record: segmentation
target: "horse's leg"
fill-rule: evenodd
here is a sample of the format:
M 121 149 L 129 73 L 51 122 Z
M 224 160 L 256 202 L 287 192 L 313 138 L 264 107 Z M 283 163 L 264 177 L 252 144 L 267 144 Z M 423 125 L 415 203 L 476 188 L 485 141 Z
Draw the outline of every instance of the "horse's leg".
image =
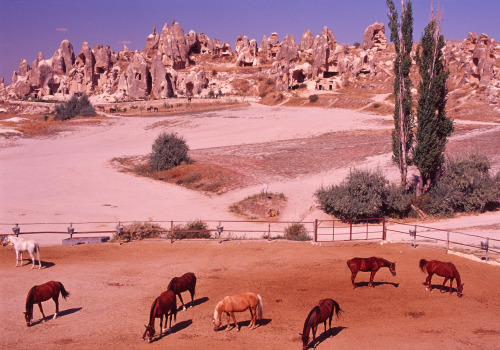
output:
M 189 291 L 191 295 L 191 303 L 190 307 L 193 307 L 194 305 L 194 301 L 195 289 L 193 288 L 189 290 Z
M 427 285 L 426 289 L 430 291 L 432 291 L 431 281 L 433 274 L 434 273 L 428 273 L 428 275 L 426 279 L 426 285 Z
M 356 276 L 358 271 L 354 270 L 356 271 L 352 271 L 351 279 L 353 287 L 354 290 L 356 288 L 355 281 Z
M 160 331 L 159 338 L 162 338 L 163 328 L 163 319 L 164 315 L 162 315 L 164 314 L 160 315 Z M 166 321 L 167 323 L 167 320 Z
M 230 315 L 229 313 L 225 313 L 227 314 L 227 324 L 226 331 L 229 331 L 230 329 Z
M 371 288 L 373 288 L 373 280 L 375 275 L 377 271 L 378 270 L 372 270 L 370 276 L 370 278 L 368 286 Z
M 235 318 L 234 312 L 230 312 L 232 318 L 234 322 L 235 326 L 236 327 L 238 332 L 240 331 L 239 325 L 238 324 Z
M 54 319 L 56 319 L 58 312 L 59 312 L 58 297 L 54 297 L 52 298 L 54 301 L 56 306 L 56 310 L 54 315 L 53 318 Z
M 16 267 L 18 267 L 19 255 L 19 253 L 17 249 L 15 250 L 16 252 Z M 21 254 L 21 260 L 22 258 L 22 252 Z M 21 262 L 21 267 L 22 265 L 22 260 Z
M 181 293 L 176 294 L 178 295 L 183 307 L 183 310 L 186 310 L 186 308 L 182 298 Z
M 317 325 L 316 325 L 312 327 L 313 339 L 313 343 L 315 340 L 315 336 L 317 328 Z
M 35 261 L 33 253 L 30 251 L 27 252 L 29 253 L 32 260 L 32 269 L 34 269 L 35 265 Z
M 42 306 L 41 302 L 39 302 L 38 305 L 43 317 L 43 321 L 45 321 L 45 317 Z
M 450 281 L 450 296 L 452 293 L 452 286 L 454 278 L 451 278 Z M 458 284 L 457 286 L 457 292 L 458 290 Z
M 442 285 L 440 289 L 440 293 L 442 293 L 443 289 L 445 286 L 445 285 L 449 278 L 448 277 L 444 277 L 444 280 Z
M 248 327 L 251 328 L 254 324 L 254 315 L 256 315 L 256 309 L 254 313 L 252 310 L 252 307 L 249 307 L 249 309 L 251 316 L 250 322 Z

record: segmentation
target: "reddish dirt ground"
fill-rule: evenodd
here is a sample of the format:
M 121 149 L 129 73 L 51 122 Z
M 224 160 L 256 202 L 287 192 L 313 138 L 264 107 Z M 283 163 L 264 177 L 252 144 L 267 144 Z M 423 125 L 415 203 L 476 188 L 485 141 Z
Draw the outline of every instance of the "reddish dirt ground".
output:
M 306 242 L 258 241 L 188 241 L 171 243 L 157 239 L 124 244 L 112 243 L 92 245 L 41 247 L 43 268 L 32 270 L 25 256 L 24 266 L 15 268 L 15 254 L 12 247 L 0 247 L 1 280 L 0 319 L 2 327 L 0 347 L 6 349 L 50 348 L 79 349 L 168 348 L 175 349 L 301 349 L 300 335 L 307 313 L 323 298 L 334 298 L 344 311 L 340 319 L 333 321 L 332 330 L 325 336 L 322 324 L 318 329 L 317 349 L 432 349 L 441 348 L 470 349 L 493 349 L 500 345 L 500 300 L 498 293 L 500 282 L 500 268 L 447 254 L 443 248 L 420 246 L 416 249 L 404 244 L 342 243 L 315 245 Z M 167 286 L 170 279 L 189 271 L 195 272 L 198 279 L 194 307 L 179 313 L 172 333 L 149 344 L 141 340 L 152 302 Z M 212 321 L 215 304 L 226 295 L 237 294 L 248 291 L 259 293 L 263 298 L 264 316 L 259 329 L 248 330 L 249 312 L 239 313 L 235 316 L 242 326 L 241 331 L 213 331 Z M 28 290 L 33 286 L 51 280 L 61 281 L 71 294 L 66 301 L 60 299 L 60 318 L 42 323 L 38 306 L 34 308 L 34 326 L 27 328 L 22 314 Z M 450 261 L 456 265 L 465 284 L 463 297 L 426 291 L 423 282 L 426 276 L 417 268 L 420 258 Z M 355 257 L 379 256 L 396 262 L 397 276 L 393 277 L 387 269 L 381 269 L 375 277 L 375 288 L 367 288 L 368 273 L 359 273 L 357 279 L 359 287 L 353 291 L 346 260 Z M 43 304 L 46 315 L 52 315 L 55 310 L 54 303 L 49 301 Z M 435 276 L 432 283 L 438 288 L 443 279 Z M 183 300 L 190 299 L 186 292 Z

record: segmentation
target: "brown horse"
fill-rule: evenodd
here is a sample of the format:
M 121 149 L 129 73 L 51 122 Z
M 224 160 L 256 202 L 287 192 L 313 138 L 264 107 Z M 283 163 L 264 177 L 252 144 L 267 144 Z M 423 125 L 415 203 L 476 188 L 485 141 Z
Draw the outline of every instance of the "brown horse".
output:
M 56 307 L 56 311 L 53 317 L 55 320 L 59 311 L 59 306 L 58 299 L 60 293 L 64 299 L 69 296 L 69 292 L 66 291 L 62 283 L 54 281 L 50 281 L 41 285 L 34 286 L 29 290 L 26 301 L 26 307 L 25 318 L 28 328 L 31 324 L 31 321 L 33 317 L 33 307 L 35 303 L 38 305 L 43 317 L 44 322 L 46 318 L 44 314 L 41 302 L 51 299 L 55 302 Z
M 194 273 L 190 272 L 185 274 L 180 277 L 174 277 L 170 282 L 166 290 L 172 290 L 179 298 L 182 304 L 184 310 L 186 310 L 181 294 L 181 292 L 189 291 L 191 298 L 191 303 L 190 307 L 194 306 L 194 298 L 196 283 L 196 277 Z
M 382 267 L 388 267 L 393 276 L 396 276 L 396 271 L 395 262 L 391 262 L 382 258 L 376 257 L 371 257 L 369 258 L 354 258 L 347 261 L 347 265 L 350 269 L 352 273 L 351 278 L 352 283 L 354 288 L 356 288 L 355 281 L 356 276 L 359 271 L 370 271 L 371 273 L 369 282 L 368 286 L 373 288 L 373 279 L 377 271 Z
M 429 273 L 424 284 L 426 285 L 426 289 L 432 291 L 431 280 L 433 275 L 436 274 L 439 276 L 444 277 L 444 280 L 440 290 L 441 293 L 446 283 L 450 278 L 450 296 L 452 292 L 452 288 L 453 280 L 456 279 L 457 283 L 457 296 L 462 298 L 463 292 L 463 284 L 461 282 L 460 274 L 454 264 L 450 262 L 443 262 L 435 260 L 427 261 L 425 259 L 421 259 L 419 263 L 420 269 L 424 272 Z
M 155 318 L 160 318 L 160 333 L 159 338 L 162 338 L 163 328 L 162 329 L 163 321 L 163 316 L 165 316 L 165 324 L 167 327 L 168 319 L 170 315 L 170 326 L 168 332 L 168 334 L 171 330 L 172 315 L 174 315 L 174 322 L 176 322 L 177 307 L 176 302 L 176 296 L 172 291 L 168 290 L 168 291 L 163 292 L 160 296 L 156 298 L 152 304 L 150 312 L 150 318 L 149 325 L 145 326 L 146 328 L 145 332 L 142 338 L 143 340 L 147 339 L 150 344 L 155 333 L 154 322 L 155 324 Z
M 240 329 L 234 315 L 234 312 L 242 312 L 248 309 L 250 310 L 251 320 L 249 326 L 252 330 L 258 327 L 256 320 L 262 318 L 263 308 L 261 295 L 249 292 L 248 292 L 243 294 L 232 296 L 227 296 L 221 301 L 219 301 L 215 308 L 213 321 L 214 325 L 214 331 L 217 331 L 221 325 L 221 316 L 224 311 L 227 315 L 227 331 L 231 330 L 229 329 L 231 316 L 238 331 L 241 330 Z
M 307 349 L 309 342 L 309 335 L 311 328 L 313 335 L 313 342 L 315 341 L 315 337 L 317 328 L 320 323 L 324 323 L 325 331 L 326 334 L 326 321 L 329 320 L 329 329 L 331 329 L 331 323 L 334 312 L 338 318 L 340 313 L 343 311 L 335 300 L 331 299 L 322 299 L 310 312 L 307 317 L 304 324 L 303 332 L 301 333 L 303 345 L 303 349 Z

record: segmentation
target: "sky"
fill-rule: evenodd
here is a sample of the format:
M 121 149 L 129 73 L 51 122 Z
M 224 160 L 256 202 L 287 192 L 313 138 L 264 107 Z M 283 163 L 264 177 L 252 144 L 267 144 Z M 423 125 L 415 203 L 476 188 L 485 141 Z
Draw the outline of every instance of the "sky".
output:
M 9 0 L 0 0 L 0 77 L 4 77 L 6 84 L 10 84 L 13 72 L 18 70 L 19 61 L 24 57 L 31 66 L 40 51 L 48 60 L 59 47 L 62 40 L 67 39 L 72 43 L 76 56 L 85 40 L 90 45 L 108 45 L 117 53 L 125 44 L 131 50 L 144 50 L 147 36 L 153 32 L 153 26 L 159 33 L 164 25 L 177 21 L 186 33 L 192 30 L 205 33 L 210 39 L 217 38 L 233 47 L 238 34 L 245 35 L 250 39 L 256 39 L 259 46 L 263 35 L 269 36 L 273 32 L 277 32 L 280 41 L 288 34 L 294 34 L 297 44 L 305 30 L 310 29 L 314 35 L 319 35 L 324 25 L 331 29 L 339 43 L 349 45 L 363 41 L 363 34 L 367 26 L 377 22 L 386 24 L 386 35 L 389 40 L 390 33 L 387 27 L 387 8 L 385 0 L 255 0 L 249 1 L 229 0 Z M 443 14 L 443 33 L 446 39 L 464 40 L 469 32 L 484 33 L 500 41 L 500 25 L 498 19 L 500 12 L 500 0 L 413 0 L 414 42 L 418 42 L 431 14 L 431 7 L 440 7 Z M 397 11 L 401 14 L 401 1 L 395 0 Z

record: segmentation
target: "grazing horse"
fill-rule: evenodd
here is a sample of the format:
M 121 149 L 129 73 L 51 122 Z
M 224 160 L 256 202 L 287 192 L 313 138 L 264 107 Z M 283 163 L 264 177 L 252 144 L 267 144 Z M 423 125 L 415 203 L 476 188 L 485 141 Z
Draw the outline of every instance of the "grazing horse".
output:
M 14 246 L 16 253 L 16 267 L 18 266 L 19 256 L 19 252 L 20 254 L 21 267 L 23 263 L 22 253 L 27 251 L 30 255 L 32 260 L 32 270 L 35 266 L 34 252 L 38 253 L 37 254 L 37 258 L 39 263 L 39 269 L 41 269 L 40 253 L 39 246 L 37 242 L 33 240 L 26 240 L 22 238 L 9 235 L 6 242 L 4 239 L 3 246 L 10 244 Z
M 331 329 L 331 323 L 334 312 L 338 318 L 340 313 L 343 311 L 335 300 L 331 299 L 322 299 L 310 312 L 307 317 L 304 324 L 303 332 L 301 333 L 303 345 L 303 349 L 307 349 L 309 342 L 309 335 L 311 328 L 313 335 L 313 342 L 315 341 L 315 337 L 317 328 L 320 323 L 324 323 L 325 331 L 326 334 L 326 321 L 329 320 L 329 329 Z
M 390 262 L 382 258 L 374 257 L 368 258 L 354 258 L 347 261 L 347 265 L 350 269 L 352 273 L 351 278 L 354 290 L 356 288 L 355 281 L 354 283 L 358 271 L 370 271 L 371 273 L 369 282 L 368 286 L 373 288 L 373 279 L 377 271 L 382 267 L 388 267 L 393 276 L 396 276 L 396 271 L 395 262 Z
M 166 290 L 172 290 L 179 298 L 182 304 L 184 310 L 186 310 L 181 294 L 181 292 L 189 291 L 191 298 L 191 303 L 190 307 L 194 306 L 194 300 L 193 302 L 195 292 L 196 282 L 196 277 L 194 273 L 190 272 L 185 274 L 180 277 L 174 277 L 170 282 Z
M 263 310 L 262 299 L 260 295 L 255 293 L 248 292 L 239 295 L 227 296 L 221 301 L 219 301 L 215 308 L 213 321 L 214 327 L 214 331 L 217 331 L 221 325 L 221 316 L 224 311 L 227 315 L 227 331 L 231 330 L 229 329 L 231 316 L 238 331 L 241 330 L 240 329 L 234 315 L 234 312 L 242 312 L 248 309 L 250 310 L 251 320 L 249 326 L 252 330 L 257 328 L 257 319 L 261 319 Z
M 463 284 L 461 282 L 460 274 L 454 264 L 450 262 L 443 262 L 435 260 L 428 261 L 422 258 L 419 263 L 420 269 L 424 272 L 429 273 L 424 284 L 426 285 L 426 289 L 432 291 L 431 280 L 433 275 L 436 274 L 439 276 L 444 277 L 444 280 L 440 290 L 441 293 L 448 279 L 450 279 L 450 296 L 452 292 L 452 288 L 453 280 L 456 279 L 457 283 L 457 296 L 462 298 L 463 292 Z
M 42 307 L 42 302 L 51 299 L 55 302 L 56 307 L 56 311 L 53 317 L 55 320 L 59 311 L 59 304 L 58 302 L 59 294 L 61 294 L 65 300 L 69 296 L 69 292 L 67 292 L 61 282 L 53 281 L 48 282 L 31 288 L 28 293 L 26 301 L 26 307 L 25 318 L 28 328 L 31 324 L 31 321 L 33 317 L 33 307 L 35 303 L 38 305 L 43 317 L 43 321 L 45 321 L 45 316 Z
M 165 316 L 165 326 L 167 326 L 168 318 L 170 319 L 170 325 L 168 329 L 169 333 L 171 330 L 172 315 L 174 315 L 174 322 L 176 322 L 177 307 L 176 302 L 176 295 L 171 291 L 169 290 L 164 292 L 158 297 L 154 301 L 151 307 L 149 325 L 145 326 L 146 328 L 145 332 L 142 338 L 143 340 L 147 339 L 150 344 L 155 333 L 154 322 L 155 324 L 155 318 L 160 318 L 160 331 L 159 338 L 162 338 L 163 328 L 162 329 L 163 321 L 163 316 Z

